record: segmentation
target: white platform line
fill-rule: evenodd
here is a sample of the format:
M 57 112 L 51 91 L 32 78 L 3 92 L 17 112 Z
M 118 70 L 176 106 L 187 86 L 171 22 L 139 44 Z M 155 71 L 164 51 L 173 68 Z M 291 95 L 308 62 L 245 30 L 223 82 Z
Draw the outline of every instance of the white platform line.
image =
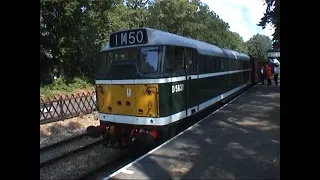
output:
M 108 180 L 118 174 L 122 172 L 126 172 L 129 167 L 143 159 L 147 156 L 151 154 L 155 151 L 159 149 L 170 142 L 175 139 L 181 135 L 185 132 L 192 129 L 192 128 L 200 123 L 223 108 L 237 99 L 248 92 L 257 86 L 257 84 L 253 86 L 253 88 L 251 88 L 242 93 L 238 96 L 226 104 L 221 107 L 204 118 L 198 122 L 181 132 L 177 135 L 173 137 L 167 141 L 155 148 L 150 151 L 139 158 L 130 163 L 118 170 L 106 177 L 102 180 Z

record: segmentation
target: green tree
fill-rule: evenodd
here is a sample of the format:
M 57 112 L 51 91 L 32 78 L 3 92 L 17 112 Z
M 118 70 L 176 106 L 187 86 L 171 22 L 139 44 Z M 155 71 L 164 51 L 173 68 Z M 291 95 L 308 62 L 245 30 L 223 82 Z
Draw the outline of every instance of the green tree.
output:
M 249 55 L 257 59 L 263 59 L 263 60 L 267 59 L 267 51 L 272 47 L 272 43 L 271 39 L 267 36 L 258 34 L 256 34 L 246 42 L 246 43 L 248 50 Z
M 40 0 L 40 76 L 44 78 L 39 80 L 43 84 L 47 80 L 52 80 L 53 73 L 57 73 L 66 80 L 71 80 L 76 77 L 94 79 L 97 69 L 95 54 L 109 41 L 110 32 L 139 27 L 149 27 L 170 32 L 202 41 L 217 45 L 221 47 L 229 48 L 243 52 L 247 52 L 247 47 L 240 35 L 229 30 L 229 25 L 220 18 L 214 11 L 210 11 L 208 6 L 199 0 L 126 0 L 102 0 L 98 1 L 94 0 L 70 0 L 66 1 L 54 0 Z
M 246 52 L 245 44 L 239 34 L 234 33 L 229 30 L 229 25 L 221 19 L 219 17 L 214 11 L 210 11 L 208 6 L 197 0 L 188 1 L 184 0 L 178 0 L 174 1 L 168 0 L 157 0 L 152 3 L 148 9 L 149 13 L 147 24 L 150 27 L 166 31 L 199 40 L 213 44 L 215 44 L 221 47 L 229 48 L 243 52 Z
M 75 0 L 62 1 L 54 0 L 41 0 L 40 3 L 40 77 L 52 77 L 52 74 L 57 68 L 61 75 L 67 79 L 72 79 L 73 77 L 86 76 L 90 71 L 84 59 L 101 48 L 102 44 L 106 42 L 110 26 L 108 22 L 108 17 L 106 12 L 111 8 L 116 6 L 116 1 L 108 0 L 95 1 L 91 0 L 85 0 L 81 1 Z
M 271 24 L 275 29 L 275 31 L 273 35 L 273 39 L 274 41 L 273 45 L 275 49 L 280 48 L 280 0 L 265 0 L 265 4 L 267 4 L 266 12 L 265 12 L 258 25 L 262 27 L 263 29 L 265 28 L 267 24 Z
M 240 52 L 247 53 L 248 53 L 248 50 L 246 44 L 243 40 L 243 39 L 238 33 L 234 32 L 229 32 L 229 34 L 228 38 L 230 39 L 229 42 L 230 45 L 229 48 Z

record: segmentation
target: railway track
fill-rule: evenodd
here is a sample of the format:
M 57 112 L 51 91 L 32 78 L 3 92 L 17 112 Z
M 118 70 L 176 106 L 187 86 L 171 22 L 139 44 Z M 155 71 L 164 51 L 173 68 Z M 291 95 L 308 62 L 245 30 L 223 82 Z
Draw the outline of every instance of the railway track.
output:
M 109 149 L 99 145 L 102 141 L 100 138 L 96 139 L 92 139 L 86 136 L 86 134 L 82 134 L 82 135 L 69 139 L 47 147 L 42 148 L 42 154 L 46 155 L 41 157 L 40 164 L 40 179 L 55 179 L 65 179 L 88 180 L 102 179 L 112 173 L 148 152 L 141 152 L 141 154 L 133 156 L 125 151 L 120 152 L 115 150 Z M 199 115 L 192 117 L 185 121 L 189 123 L 185 123 L 178 127 L 174 136 L 186 129 L 210 114 L 242 93 L 251 88 L 248 87 L 237 93 L 232 97 L 205 110 Z M 163 143 L 158 143 L 157 146 Z
M 56 143 L 49 145 L 45 146 L 41 148 L 40 149 L 41 153 L 43 151 L 49 150 L 47 149 L 51 149 L 57 146 L 69 143 L 72 141 L 79 139 L 86 135 L 86 133 L 82 133 L 82 134 L 75 136 L 72 137 L 62 141 L 60 141 Z
M 86 133 L 79 135 L 57 143 L 47 146 L 44 147 L 40 149 L 41 156 L 40 159 L 40 168 L 42 168 L 57 161 L 70 155 L 86 149 L 101 143 L 102 139 L 92 139 L 86 135 Z

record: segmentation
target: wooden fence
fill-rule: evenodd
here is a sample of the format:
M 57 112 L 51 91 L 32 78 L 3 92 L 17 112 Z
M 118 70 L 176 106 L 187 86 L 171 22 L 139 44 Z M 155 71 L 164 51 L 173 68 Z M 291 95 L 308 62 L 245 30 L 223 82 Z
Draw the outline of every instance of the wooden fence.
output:
M 43 124 L 61 120 L 91 113 L 96 110 L 96 99 L 95 92 L 86 92 L 88 93 L 75 94 L 63 96 L 53 97 L 55 98 L 46 99 L 40 98 L 40 124 Z

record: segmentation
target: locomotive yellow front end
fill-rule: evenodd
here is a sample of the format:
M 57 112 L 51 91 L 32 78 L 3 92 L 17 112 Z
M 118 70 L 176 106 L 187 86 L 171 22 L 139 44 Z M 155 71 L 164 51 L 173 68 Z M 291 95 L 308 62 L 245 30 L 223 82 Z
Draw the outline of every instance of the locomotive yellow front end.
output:
M 150 130 L 142 124 L 149 124 L 146 122 L 141 122 L 141 118 L 137 117 L 147 117 L 155 118 L 159 116 L 159 102 L 158 84 L 143 84 L 145 85 L 137 84 L 138 85 L 130 84 L 96 84 L 97 107 L 99 114 L 100 126 L 95 128 L 96 137 L 102 135 L 105 141 L 105 145 L 115 148 L 127 148 L 138 135 L 142 133 L 147 133 L 155 139 L 158 137 L 156 130 Z M 90 128 L 88 128 L 88 132 L 90 132 Z
M 97 107 L 100 114 L 100 119 L 104 119 L 107 117 L 113 118 L 109 115 L 121 115 L 124 117 L 158 117 L 159 113 L 158 94 L 158 85 L 156 84 L 141 85 L 115 84 L 96 84 L 97 98 Z M 124 120 L 118 119 L 118 123 L 133 124 L 137 123 Z M 117 122 L 117 119 L 113 119 L 112 123 L 113 122 Z

